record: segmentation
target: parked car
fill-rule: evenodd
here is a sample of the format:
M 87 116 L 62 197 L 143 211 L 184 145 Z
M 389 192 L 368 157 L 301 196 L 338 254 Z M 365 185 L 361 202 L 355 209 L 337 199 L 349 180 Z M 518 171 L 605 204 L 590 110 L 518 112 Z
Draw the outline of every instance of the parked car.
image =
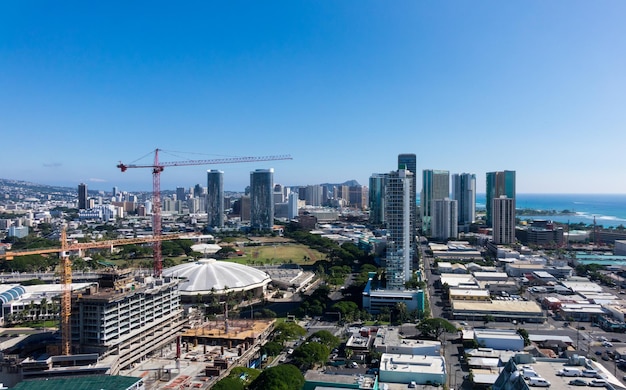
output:
M 580 386 L 587 386 L 588 384 L 585 380 L 579 379 L 576 379 L 569 381 L 569 385 Z
M 594 378 L 600 377 L 597 371 L 592 369 L 583 369 L 582 374 L 583 377 Z
M 550 387 L 551 383 L 548 381 L 542 378 L 538 377 L 533 377 L 535 378 L 530 378 L 528 384 L 531 386 L 546 387 Z
M 564 367 L 563 369 L 559 370 L 556 374 L 559 376 L 574 377 L 581 376 L 581 370 L 577 368 L 573 367 Z
M 608 383 L 606 380 L 602 379 L 592 379 L 588 384 L 588 386 L 595 387 L 605 387 L 609 384 Z
M 598 350 L 596 350 L 595 353 L 595 355 L 599 355 L 598 356 L 602 355 L 602 351 Z

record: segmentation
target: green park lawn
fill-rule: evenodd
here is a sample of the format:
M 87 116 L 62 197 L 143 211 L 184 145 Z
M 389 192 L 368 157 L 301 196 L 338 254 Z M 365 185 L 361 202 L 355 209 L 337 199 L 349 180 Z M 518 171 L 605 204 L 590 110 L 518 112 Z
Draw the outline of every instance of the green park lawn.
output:
M 290 263 L 302 265 L 309 265 L 313 264 L 318 260 L 322 259 L 326 256 L 316 250 L 310 249 L 307 245 L 291 244 L 282 244 L 258 246 L 251 246 L 243 248 L 245 255 L 241 257 L 232 258 L 228 260 L 248 265 L 264 265 Z

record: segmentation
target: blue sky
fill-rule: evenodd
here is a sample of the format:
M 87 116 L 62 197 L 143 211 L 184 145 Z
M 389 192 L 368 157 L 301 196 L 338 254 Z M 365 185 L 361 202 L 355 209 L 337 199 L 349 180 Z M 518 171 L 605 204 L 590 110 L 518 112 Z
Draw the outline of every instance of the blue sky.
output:
M 440 169 L 477 174 L 479 192 L 484 192 L 485 171 L 517 170 L 517 192 L 554 193 L 626 193 L 622 157 L 626 136 L 626 30 L 624 1 L 286 1 L 157 2 L 14 1 L 0 3 L 0 177 L 71 186 L 85 181 L 92 189 L 150 190 L 152 174 L 146 168 L 119 172 L 117 162 L 150 162 L 150 151 L 158 147 L 171 152 L 160 155 L 163 161 L 291 154 L 292 161 L 169 168 L 162 175 L 162 188 L 205 184 L 206 169 L 224 170 L 226 190 L 241 190 L 248 184 L 250 170 L 274 167 L 276 183 L 302 185 L 355 179 L 366 186 L 370 174 L 395 170 L 398 153 L 416 153 L 419 169 Z

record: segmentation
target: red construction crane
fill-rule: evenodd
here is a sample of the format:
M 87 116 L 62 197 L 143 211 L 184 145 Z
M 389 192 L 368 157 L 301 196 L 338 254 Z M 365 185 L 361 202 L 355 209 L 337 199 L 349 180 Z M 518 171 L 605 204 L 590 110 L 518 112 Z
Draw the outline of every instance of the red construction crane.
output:
M 130 168 L 152 168 L 153 178 L 153 235 L 156 240 L 153 242 L 154 272 L 155 276 L 160 277 L 162 273 L 162 264 L 161 241 L 160 239 L 162 231 L 161 222 L 161 205 L 160 182 L 160 173 L 167 167 L 202 165 L 253 162 L 281 160 L 292 160 L 291 156 L 287 155 L 252 157 L 244 157 L 226 158 L 203 160 L 194 160 L 167 162 L 159 162 L 159 153 L 162 149 L 157 148 L 154 152 L 154 162 L 152 165 L 124 164 L 120 162 L 117 166 L 123 172 Z

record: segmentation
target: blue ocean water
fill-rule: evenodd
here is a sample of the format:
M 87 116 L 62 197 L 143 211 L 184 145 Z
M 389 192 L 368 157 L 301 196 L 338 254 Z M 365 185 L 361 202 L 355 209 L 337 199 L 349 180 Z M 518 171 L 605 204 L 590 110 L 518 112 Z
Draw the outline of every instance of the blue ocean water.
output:
M 622 225 L 626 226 L 626 194 L 516 194 L 516 208 L 521 209 L 552 210 L 559 211 L 568 210 L 576 214 L 570 215 L 532 216 L 519 216 L 523 219 L 550 219 L 556 222 L 567 223 L 578 223 L 593 224 L 594 216 L 597 224 L 606 227 Z M 477 194 L 477 210 L 485 209 L 485 194 Z

